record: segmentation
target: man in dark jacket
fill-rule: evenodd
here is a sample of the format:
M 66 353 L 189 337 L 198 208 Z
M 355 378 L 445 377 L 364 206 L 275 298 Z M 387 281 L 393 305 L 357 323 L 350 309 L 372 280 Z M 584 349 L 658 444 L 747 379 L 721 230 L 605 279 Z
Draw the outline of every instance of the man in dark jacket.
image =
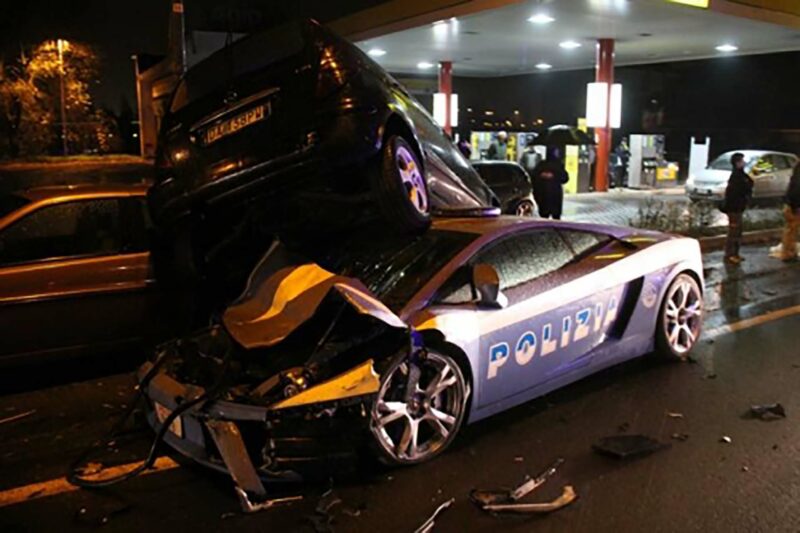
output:
M 786 222 L 783 235 L 782 244 L 782 251 L 781 258 L 785 261 L 792 261 L 797 260 L 797 232 L 800 221 L 800 162 L 794 168 L 785 198 L 784 214 Z
M 540 216 L 544 218 L 552 218 L 557 220 L 561 218 L 563 199 L 563 184 L 568 182 L 569 176 L 561 160 L 557 149 L 550 149 L 546 160 L 541 162 L 533 169 L 532 176 L 533 193 L 537 204 Z
M 753 181 L 744 170 L 745 163 L 744 154 L 736 152 L 731 158 L 731 162 L 733 169 L 726 188 L 723 210 L 729 217 L 729 225 L 725 251 L 725 261 L 734 264 L 740 263 L 743 259 L 739 254 L 742 232 L 743 214 L 751 200 L 753 189 Z
M 498 132 L 494 141 L 490 145 L 488 149 L 486 158 L 489 160 L 499 160 L 503 161 L 507 159 L 508 143 L 508 134 L 504 131 Z

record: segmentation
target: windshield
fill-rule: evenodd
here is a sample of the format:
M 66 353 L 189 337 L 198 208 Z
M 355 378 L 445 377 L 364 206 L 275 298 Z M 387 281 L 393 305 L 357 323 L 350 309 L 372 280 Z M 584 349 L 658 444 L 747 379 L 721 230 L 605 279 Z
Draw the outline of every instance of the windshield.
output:
M 732 156 L 735 152 L 729 152 L 721 155 L 710 164 L 707 168 L 713 170 L 730 171 L 734 170 L 730 160 Z M 744 159 L 745 161 L 745 169 L 749 168 L 753 161 L 753 157 L 750 155 L 745 155 Z
M 0 219 L 24 206 L 30 202 L 22 197 L 14 195 L 6 195 L 4 196 L 0 196 Z
M 450 231 L 430 230 L 422 235 L 414 237 L 387 237 L 386 233 L 358 235 L 344 243 L 338 243 L 315 258 L 322 267 L 342 275 L 359 279 L 385 304 L 394 312 L 399 312 L 421 287 L 463 249 L 476 239 L 477 235 Z

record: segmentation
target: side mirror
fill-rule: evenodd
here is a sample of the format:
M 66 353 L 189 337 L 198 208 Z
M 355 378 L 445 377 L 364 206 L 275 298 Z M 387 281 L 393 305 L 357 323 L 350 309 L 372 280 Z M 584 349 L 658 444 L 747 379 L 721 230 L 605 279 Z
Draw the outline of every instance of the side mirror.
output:
M 503 308 L 506 304 L 506 300 L 500 291 L 500 283 L 499 276 L 494 267 L 489 264 L 483 263 L 479 263 L 474 266 L 472 272 L 472 283 L 478 295 L 478 305 L 488 308 L 497 309 Z

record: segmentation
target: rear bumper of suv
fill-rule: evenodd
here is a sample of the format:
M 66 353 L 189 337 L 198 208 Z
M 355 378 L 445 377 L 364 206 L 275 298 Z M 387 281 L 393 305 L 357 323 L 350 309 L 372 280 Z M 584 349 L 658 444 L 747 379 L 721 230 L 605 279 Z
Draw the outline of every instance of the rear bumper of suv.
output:
M 229 173 L 193 188 L 187 188 L 180 178 L 170 177 L 152 187 L 148 194 L 151 212 L 158 225 L 169 224 L 199 209 L 212 211 L 219 205 L 237 202 L 242 199 L 250 199 L 254 196 L 330 189 L 337 180 L 353 179 L 351 172 L 356 170 L 380 149 L 380 118 L 373 108 L 360 108 L 337 113 L 332 117 L 328 116 L 323 127 L 305 134 L 304 142 L 295 150 Z

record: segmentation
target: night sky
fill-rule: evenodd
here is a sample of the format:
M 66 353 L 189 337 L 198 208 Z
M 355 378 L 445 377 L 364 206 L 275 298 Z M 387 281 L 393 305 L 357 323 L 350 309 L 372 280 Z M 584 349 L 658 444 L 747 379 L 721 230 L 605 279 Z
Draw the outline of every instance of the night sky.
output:
M 117 110 L 123 97 L 131 106 L 135 108 L 134 68 L 131 55 L 140 52 L 160 54 L 165 52 L 167 37 L 167 19 L 169 12 L 169 2 L 165 0 L 66 0 L 59 2 L 43 0 L 1 0 L 0 5 L 0 50 L 4 58 L 19 56 L 20 44 L 26 47 L 47 39 L 62 38 L 84 42 L 95 46 L 101 57 L 101 81 L 94 89 L 97 105 Z

